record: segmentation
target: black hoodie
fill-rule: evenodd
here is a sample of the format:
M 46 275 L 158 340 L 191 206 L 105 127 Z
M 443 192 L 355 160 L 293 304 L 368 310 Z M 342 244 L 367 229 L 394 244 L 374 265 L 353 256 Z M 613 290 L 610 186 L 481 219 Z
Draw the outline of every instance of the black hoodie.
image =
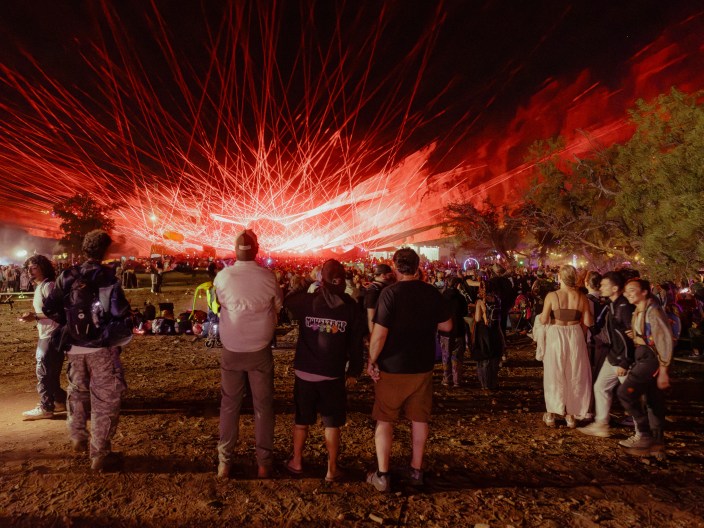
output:
M 283 305 L 294 314 L 299 323 L 299 334 L 294 361 L 294 368 L 304 372 L 334 378 L 345 377 L 345 365 L 349 361 L 347 375 L 357 377 L 362 371 L 363 338 L 366 328 L 366 322 L 360 314 L 357 303 L 347 294 L 340 296 L 342 303 L 332 308 L 323 295 L 322 288 L 313 293 L 300 292 L 287 297 Z

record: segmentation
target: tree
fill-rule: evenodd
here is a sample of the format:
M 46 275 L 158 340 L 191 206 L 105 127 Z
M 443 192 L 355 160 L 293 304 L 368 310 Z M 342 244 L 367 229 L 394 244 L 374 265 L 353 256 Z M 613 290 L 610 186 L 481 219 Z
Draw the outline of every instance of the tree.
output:
M 704 265 L 704 107 L 698 101 L 703 94 L 686 95 L 674 89 L 668 94 L 662 95 L 649 103 L 639 100 L 629 114 L 636 133 L 626 143 L 606 148 L 597 146 L 584 158 L 565 159 L 562 141 L 540 141 L 532 146 L 530 158 L 536 163 L 537 173 L 525 196 L 524 216 L 529 231 L 548 234 L 559 241 L 559 246 L 567 251 L 585 254 L 595 265 L 626 260 L 635 261 L 654 279 L 670 279 L 690 275 Z
M 497 207 L 488 198 L 480 209 L 470 202 L 449 204 L 446 209 L 448 216 L 446 232 L 457 237 L 464 248 L 472 250 L 487 251 L 494 250 L 509 263 L 514 263 L 514 253 L 522 237 L 522 223 L 521 219 L 512 214 L 507 206 Z
M 620 176 L 621 192 L 616 195 L 613 213 L 621 217 L 651 276 L 657 279 L 670 279 L 691 276 L 704 266 L 704 107 L 701 103 L 704 92 L 688 95 L 673 88 L 669 94 L 663 94 L 650 103 L 639 100 L 629 116 L 636 127 L 636 132 L 628 142 L 616 149 L 615 167 Z
M 527 230 L 532 233 L 543 255 L 547 246 L 555 246 L 564 251 L 584 254 L 594 265 L 601 266 L 613 259 L 622 261 L 632 259 L 636 252 L 628 235 L 628 227 L 612 210 L 621 184 L 614 168 L 615 148 L 595 147 L 589 157 L 565 159 L 563 141 L 559 139 L 555 141 L 539 141 L 532 146 L 530 157 L 536 164 L 537 174 L 524 195 L 525 201 L 522 211 Z
M 101 205 L 84 193 L 78 193 L 59 202 L 53 206 L 53 214 L 61 220 L 60 228 L 66 234 L 58 241 L 69 254 L 80 254 L 83 239 L 88 232 L 97 229 L 102 229 L 109 232 L 114 228 L 114 220 L 108 217 L 109 208 Z

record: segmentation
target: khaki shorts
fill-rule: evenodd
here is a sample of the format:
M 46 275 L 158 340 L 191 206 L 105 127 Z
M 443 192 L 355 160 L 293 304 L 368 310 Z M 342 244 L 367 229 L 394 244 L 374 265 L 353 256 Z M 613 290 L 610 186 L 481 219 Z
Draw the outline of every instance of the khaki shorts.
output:
M 432 371 L 426 373 L 412 374 L 395 374 L 380 372 L 380 378 L 375 385 L 375 400 L 372 413 L 372 417 L 376 420 L 386 422 L 395 422 L 399 417 L 402 409 L 406 418 L 416 422 L 426 423 L 430 420 L 432 405 Z

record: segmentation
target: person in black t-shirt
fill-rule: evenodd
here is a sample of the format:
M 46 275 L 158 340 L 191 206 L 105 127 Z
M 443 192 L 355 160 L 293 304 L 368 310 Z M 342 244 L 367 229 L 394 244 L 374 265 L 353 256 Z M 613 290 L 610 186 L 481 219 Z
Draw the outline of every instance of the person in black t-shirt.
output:
M 367 286 L 364 297 L 364 306 L 367 316 L 367 320 L 369 333 L 371 333 L 373 328 L 373 320 L 378 300 L 382 290 L 388 285 L 393 283 L 395 279 L 395 275 L 392 269 L 386 264 L 381 263 L 376 266 L 374 272 L 374 281 Z
M 402 409 L 405 417 L 411 420 L 413 449 L 409 473 L 411 483 L 421 486 L 423 482 L 422 466 L 424 449 L 429 429 L 428 425 L 432 404 L 432 376 L 435 354 L 435 337 L 438 330 L 448 332 L 452 330 L 451 312 L 437 289 L 415 278 L 419 263 L 419 256 L 411 248 L 402 248 L 395 253 L 393 259 L 398 282 L 384 289 L 379 297 L 370 344 L 370 357 L 367 371 L 375 382 L 375 400 L 372 416 L 377 422 L 375 437 L 378 470 L 368 474 L 367 481 L 379 491 L 386 492 L 390 490 L 389 465 L 394 425 Z

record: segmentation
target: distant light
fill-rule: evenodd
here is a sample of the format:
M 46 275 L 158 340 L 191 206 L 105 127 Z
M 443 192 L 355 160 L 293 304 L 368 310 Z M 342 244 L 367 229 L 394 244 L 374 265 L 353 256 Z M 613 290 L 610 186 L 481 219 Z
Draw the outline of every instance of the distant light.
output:
M 152 213 L 150 216 L 150 220 L 153 222 L 155 222 L 156 221 L 158 217 L 157 218 L 156 214 Z
M 268 257 L 266 263 L 267 261 L 267 265 L 271 265 L 273 263 L 273 259 L 270 257 Z
M 16 256 L 19 258 L 23 258 L 27 256 L 28 252 L 24 249 L 21 249 L 16 252 Z

